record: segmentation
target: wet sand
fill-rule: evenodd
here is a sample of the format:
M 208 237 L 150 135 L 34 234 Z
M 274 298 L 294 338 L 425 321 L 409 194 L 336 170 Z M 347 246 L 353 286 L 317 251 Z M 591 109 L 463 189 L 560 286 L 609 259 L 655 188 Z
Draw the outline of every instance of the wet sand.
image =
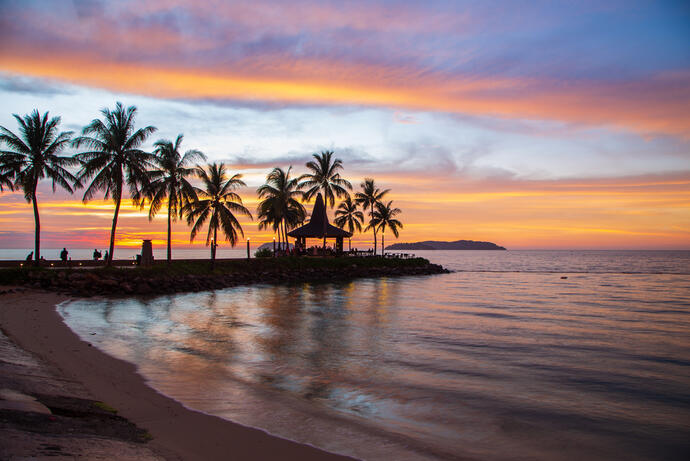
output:
M 118 414 L 149 432 L 153 439 L 146 446 L 167 459 L 176 460 L 266 459 L 337 460 L 354 459 L 322 451 L 317 448 L 272 436 L 260 430 L 239 425 L 217 417 L 190 410 L 173 400 L 158 393 L 148 386 L 133 365 L 109 356 L 83 341 L 66 326 L 55 309 L 56 305 L 68 298 L 52 293 L 34 291 L 0 294 L 0 327 L 14 343 L 55 368 L 64 379 L 80 383 L 94 399 L 102 401 L 118 410 Z

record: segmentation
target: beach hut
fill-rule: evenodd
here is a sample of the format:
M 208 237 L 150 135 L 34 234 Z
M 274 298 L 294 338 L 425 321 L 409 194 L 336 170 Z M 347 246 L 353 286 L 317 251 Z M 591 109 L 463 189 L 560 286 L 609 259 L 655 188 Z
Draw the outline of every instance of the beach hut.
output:
M 288 233 L 289 237 L 295 238 L 295 247 L 301 251 L 305 251 L 307 247 L 306 242 L 307 238 L 319 239 L 323 240 L 325 230 L 326 239 L 335 239 L 335 250 L 337 254 L 342 253 L 344 238 L 352 237 L 351 233 L 330 224 L 329 225 L 325 204 L 321 193 L 318 193 L 309 222 L 307 224 L 295 229 Z

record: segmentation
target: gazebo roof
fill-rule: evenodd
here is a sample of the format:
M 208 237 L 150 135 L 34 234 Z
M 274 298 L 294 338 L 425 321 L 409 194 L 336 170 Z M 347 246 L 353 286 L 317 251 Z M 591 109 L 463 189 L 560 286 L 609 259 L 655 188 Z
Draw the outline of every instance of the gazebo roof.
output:
M 330 224 L 329 224 L 324 201 L 320 192 L 316 199 L 310 220 L 307 224 L 295 229 L 288 233 L 288 236 L 295 238 L 301 237 L 308 238 L 324 238 L 324 224 L 325 222 L 326 238 L 332 238 L 341 237 L 348 238 L 352 236 L 351 233 Z

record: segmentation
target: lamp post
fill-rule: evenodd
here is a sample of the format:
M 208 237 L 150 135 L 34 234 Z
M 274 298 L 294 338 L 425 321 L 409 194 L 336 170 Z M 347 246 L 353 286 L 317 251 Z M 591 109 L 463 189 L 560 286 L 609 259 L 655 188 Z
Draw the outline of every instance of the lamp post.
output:
M 251 239 L 247 238 L 247 259 L 250 259 L 250 240 Z

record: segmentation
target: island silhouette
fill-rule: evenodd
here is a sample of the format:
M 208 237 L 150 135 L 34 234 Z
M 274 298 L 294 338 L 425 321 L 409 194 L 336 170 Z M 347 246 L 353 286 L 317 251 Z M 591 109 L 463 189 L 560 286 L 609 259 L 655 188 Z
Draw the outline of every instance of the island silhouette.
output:
M 397 243 L 387 246 L 385 250 L 507 250 L 503 247 L 490 242 L 466 240 L 458 240 L 456 241 L 426 241 L 407 243 Z

